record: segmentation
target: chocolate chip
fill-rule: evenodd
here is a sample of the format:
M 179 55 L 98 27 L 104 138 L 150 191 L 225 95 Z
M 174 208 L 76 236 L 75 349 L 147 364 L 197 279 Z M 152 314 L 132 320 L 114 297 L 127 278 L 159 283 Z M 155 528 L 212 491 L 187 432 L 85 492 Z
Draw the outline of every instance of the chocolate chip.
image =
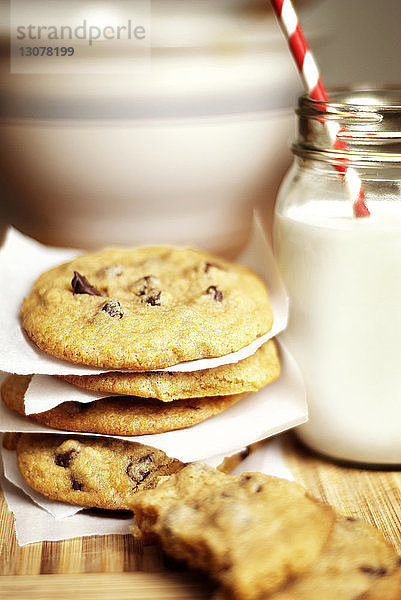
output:
M 208 294 L 213 295 L 214 299 L 219 302 L 221 302 L 223 299 L 223 293 L 215 286 L 209 286 L 206 291 L 205 293 Z
M 134 287 L 136 291 L 134 292 L 139 296 L 146 295 L 156 287 L 160 285 L 160 282 L 158 278 L 152 275 L 142 277 L 135 282 Z
M 147 455 L 143 456 L 136 460 L 131 459 L 126 469 L 127 474 L 133 482 L 137 485 L 147 478 L 151 472 L 154 461 L 152 454 Z
M 248 481 L 252 479 L 251 475 L 247 474 L 242 476 L 239 482 L 239 485 L 245 485 Z
M 206 262 L 204 266 L 204 272 L 206 273 L 210 272 L 209 271 L 213 266 L 213 264 L 208 262 Z
M 346 520 L 350 522 L 355 522 L 356 520 L 356 518 L 354 517 L 346 517 Z
M 222 268 L 218 265 L 214 263 L 206 262 L 204 266 L 204 272 L 207 273 L 208 273 L 211 268 L 221 269 Z
M 55 458 L 55 464 L 64 468 L 68 468 L 70 465 L 77 452 L 74 448 L 63 453 L 57 454 Z
M 149 295 L 148 294 L 144 300 L 144 302 L 151 305 L 152 306 L 160 306 L 161 292 L 160 290 L 152 290 L 152 291 Z
M 90 284 L 86 277 L 82 275 L 78 272 L 74 270 L 74 276 L 71 283 L 74 294 L 84 294 L 100 296 L 101 294 L 95 287 Z
M 73 490 L 77 491 L 81 491 L 83 487 L 83 484 L 73 479 L 71 483 Z
M 363 573 L 365 573 L 369 575 L 380 577 L 386 575 L 387 571 L 388 570 L 384 567 L 375 567 L 367 565 L 364 565 L 358 568 Z
M 136 295 L 140 297 L 141 301 L 152 306 L 160 305 L 161 291 L 156 287 L 160 286 L 160 282 L 158 278 L 152 275 L 148 275 L 143 277 L 135 282 L 134 287 Z
M 117 317 L 121 319 L 123 315 L 124 314 L 122 310 L 121 305 L 118 300 L 114 299 L 112 299 L 106 303 L 102 308 L 101 310 L 105 312 L 111 316 L 112 317 Z

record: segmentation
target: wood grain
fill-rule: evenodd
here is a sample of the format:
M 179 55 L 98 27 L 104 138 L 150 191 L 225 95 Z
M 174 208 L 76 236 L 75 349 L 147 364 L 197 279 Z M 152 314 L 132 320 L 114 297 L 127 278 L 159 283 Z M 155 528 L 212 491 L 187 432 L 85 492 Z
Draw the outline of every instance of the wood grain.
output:
M 186 574 L 154 573 L 133 573 L 107 574 L 55 575 L 23 576 L 15 577 L 0 577 L 0 597 L 8 600 L 15 599 L 22 600 L 36 598 L 43 600 L 70 600 L 74 598 L 81 598 L 85 600 L 153 600 L 204 600 L 211 597 L 212 589 L 201 582 L 200 577 Z

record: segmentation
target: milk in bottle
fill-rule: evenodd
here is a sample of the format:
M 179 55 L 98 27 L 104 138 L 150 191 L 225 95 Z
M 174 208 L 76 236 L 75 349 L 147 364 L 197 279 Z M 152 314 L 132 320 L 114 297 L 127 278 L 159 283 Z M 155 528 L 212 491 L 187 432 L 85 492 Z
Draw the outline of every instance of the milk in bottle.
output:
M 355 112 L 348 161 L 354 165 L 362 180 L 370 216 L 356 219 L 343 182 L 333 166 L 333 155 L 329 148 L 319 147 L 319 136 L 308 122 L 310 114 L 304 117 L 295 151 L 298 157 L 280 192 L 275 214 L 275 252 L 290 300 L 290 321 L 283 339 L 298 362 L 304 376 L 310 415 L 310 421 L 297 430 L 302 440 L 317 451 L 340 460 L 378 464 L 401 464 L 401 183 L 401 143 L 393 131 L 382 131 L 383 121 L 395 125 L 394 117 L 401 115 L 401 108 L 394 106 L 394 98 L 380 97 L 385 106 L 336 107 L 336 111 Z M 313 107 L 303 105 L 301 99 L 300 118 L 303 110 L 313 112 Z M 367 133 L 373 131 L 375 144 Z M 380 122 L 373 120 L 378 114 L 382 117 Z M 358 94 L 352 101 L 358 103 Z M 347 121 L 340 126 L 348 128 Z M 316 147 L 311 147 L 317 138 Z

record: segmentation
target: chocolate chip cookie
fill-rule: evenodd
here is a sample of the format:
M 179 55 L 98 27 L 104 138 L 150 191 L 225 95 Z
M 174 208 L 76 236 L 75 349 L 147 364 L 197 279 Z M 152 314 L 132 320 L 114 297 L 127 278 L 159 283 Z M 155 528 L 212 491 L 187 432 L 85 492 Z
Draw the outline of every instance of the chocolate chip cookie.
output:
M 193 567 L 205 569 L 225 587 L 231 600 L 254 600 L 263 598 L 293 578 L 306 571 L 317 559 L 327 541 L 335 520 L 334 512 L 331 508 L 308 497 L 304 489 L 296 483 L 257 473 L 229 476 L 200 463 L 187 466 L 178 473 L 162 480 L 156 488 L 139 494 L 132 499 L 131 506 L 134 511 L 137 526 L 133 535 L 143 535 L 160 541 L 165 551 L 174 557 L 186 561 Z
M 133 396 L 116 396 L 94 401 L 89 403 L 65 402 L 48 411 L 29 415 L 29 417 L 37 422 L 50 427 L 61 430 L 103 434 L 108 435 L 125 435 L 129 436 L 162 433 L 168 431 L 190 427 L 220 413 L 240 400 L 244 394 L 179 400 L 167 404 L 155 399 L 144 399 Z M 25 416 L 24 403 L 24 395 L 30 380 L 30 376 L 10 375 L 4 382 L 1 388 L 1 395 L 4 402 L 9 408 Z
M 107 369 L 149 370 L 171 366 L 184 361 L 221 356 L 240 349 L 271 329 L 273 320 L 265 285 L 253 272 L 244 267 L 196 250 L 155 247 L 132 249 L 107 249 L 97 253 L 84 255 L 44 273 L 38 279 L 23 304 L 21 312 L 22 326 L 32 341 L 49 354 L 75 363 L 89 365 Z
M 48 498 L 80 506 L 117 510 L 130 509 L 130 499 L 136 492 L 154 487 L 159 476 L 165 476 L 176 472 L 184 466 L 180 461 L 170 458 L 162 451 L 145 445 L 107 438 L 81 437 L 69 437 L 56 435 L 34 434 L 20 434 L 16 448 L 18 468 L 27 483 L 34 489 Z
M 255 391 L 276 380 L 280 373 L 280 365 L 276 347 L 274 341 L 270 340 L 259 349 L 254 355 L 235 364 L 221 366 L 216 368 L 190 372 L 145 372 L 127 373 L 111 372 L 100 375 L 78 376 L 70 375 L 60 377 L 66 381 L 81 388 L 103 392 L 154 398 L 167 402 L 181 399 L 236 394 Z

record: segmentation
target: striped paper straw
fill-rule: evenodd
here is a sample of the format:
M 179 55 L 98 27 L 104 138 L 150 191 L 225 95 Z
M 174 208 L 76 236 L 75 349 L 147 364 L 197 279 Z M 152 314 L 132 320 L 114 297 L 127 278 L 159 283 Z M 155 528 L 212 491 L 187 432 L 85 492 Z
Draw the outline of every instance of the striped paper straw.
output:
M 287 39 L 290 49 L 307 92 L 312 99 L 328 103 L 329 99 L 321 79 L 317 65 L 306 41 L 296 13 L 291 0 L 270 0 L 281 27 Z M 349 197 L 353 204 L 354 217 L 365 217 L 371 215 L 365 203 L 365 197 L 360 178 L 354 169 L 345 165 L 335 165 L 336 170 L 342 174 Z M 333 147 L 338 150 L 346 150 L 346 145 L 338 136 L 340 129 L 339 125 L 335 123 L 327 124 Z

